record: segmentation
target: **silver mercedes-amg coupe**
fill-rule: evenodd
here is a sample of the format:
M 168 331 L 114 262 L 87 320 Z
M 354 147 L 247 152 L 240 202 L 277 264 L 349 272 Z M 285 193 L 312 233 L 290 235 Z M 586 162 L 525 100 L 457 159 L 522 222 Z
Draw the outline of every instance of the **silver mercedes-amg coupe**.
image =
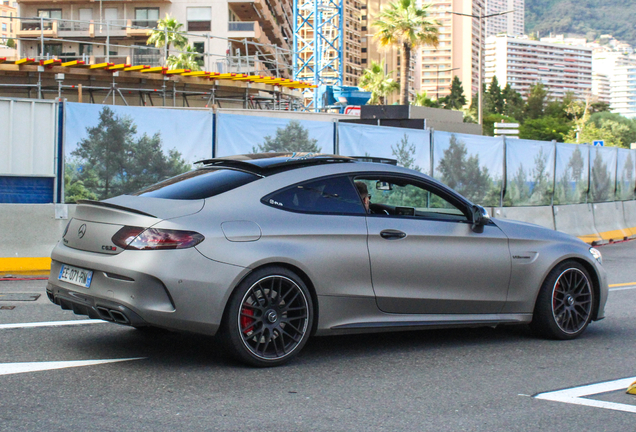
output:
M 487 213 L 441 183 L 421 173 L 390 164 L 332 155 L 265 153 L 206 160 L 198 168 L 135 193 L 98 202 L 82 201 L 52 255 L 52 267 L 46 291 L 51 301 L 78 314 L 139 328 L 154 327 L 213 335 L 223 338 L 229 354 L 254 366 L 280 365 L 299 353 L 310 335 L 389 331 L 462 326 L 491 326 L 501 324 L 529 324 L 540 335 L 558 340 L 579 337 L 591 321 L 603 318 L 608 289 L 600 252 L 574 237 L 530 224 L 489 218 Z

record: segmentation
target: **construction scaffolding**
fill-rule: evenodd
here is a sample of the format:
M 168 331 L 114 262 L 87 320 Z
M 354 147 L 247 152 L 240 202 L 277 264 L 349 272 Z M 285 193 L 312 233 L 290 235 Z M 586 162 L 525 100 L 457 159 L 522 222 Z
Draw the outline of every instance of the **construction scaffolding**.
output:
M 317 87 L 329 85 L 343 85 L 343 0 L 294 0 L 294 44 L 293 53 L 294 79 L 306 79 L 314 84 L 315 88 L 304 90 L 303 94 L 307 108 L 318 112 L 322 106 L 322 99 L 318 96 Z
M 183 32 L 177 32 L 191 40 L 203 40 L 204 52 L 183 51 L 165 46 L 159 48 L 133 44 L 136 36 L 144 41 L 155 29 L 118 22 L 91 22 L 38 17 L 18 19 L 18 56 L 14 59 L 0 57 L 0 95 L 8 97 L 65 98 L 71 101 L 131 105 L 150 105 L 196 107 L 213 106 L 251 109 L 304 110 L 301 90 L 314 86 L 310 83 L 289 79 L 291 53 L 273 45 L 258 42 L 260 35 L 240 40 Z M 175 69 L 174 59 L 180 59 L 191 67 Z M 95 41 L 96 33 L 106 37 L 103 42 Z M 218 53 L 219 42 L 226 48 L 223 55 Z M 213 39 L 216 44 L 217 52 L 212 51 Z M 97 55 L 99 46 L 103 49 L 103 55 Z M 238 23 L 255 27 L 257 23 Z M 169 30 L 162 30 L 167 40 Z M 50 47 L 62 47 L 56 52 Z

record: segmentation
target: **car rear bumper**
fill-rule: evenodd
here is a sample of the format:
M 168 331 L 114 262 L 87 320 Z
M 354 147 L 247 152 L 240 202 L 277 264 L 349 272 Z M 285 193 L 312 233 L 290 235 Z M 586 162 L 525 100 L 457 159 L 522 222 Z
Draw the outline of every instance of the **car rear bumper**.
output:
M 203 256 L 194 248 L 179 250 L 147 251 L 125 251 L 115 255 L 110 255 L 77 250 L 58 243 L 52 254 L 51 272 L 48 280 L 47 293 L 52 302 L 81 315 L 133 326 L 153 326 L 212 335 L 216 333 L 221 322 L 225 305 L 233 288 L 250 269 L 213 261 Z M 88 288 L 57 280 L 63 263 L 93 271 L 92 280 Z

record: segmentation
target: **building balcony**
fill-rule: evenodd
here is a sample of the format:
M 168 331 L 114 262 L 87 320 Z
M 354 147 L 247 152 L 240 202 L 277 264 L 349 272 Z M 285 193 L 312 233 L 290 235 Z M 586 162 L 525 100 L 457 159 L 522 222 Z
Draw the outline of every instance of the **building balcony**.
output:
M 42 36 L 46 38 L 58 38 L 58 22 L 54 20 L 22 19 L 23 20 L 17 20 L 17 26 L 16 37 L 21 38 L 36 38 Z
M 283 22 L 284 27 L 288 27 L 286 21 L 277 19 L 272 13 L 265 0 L 229 0 L 228 5 L 237 16 L 244 22 L 250 21 L 259 22 L 269 38 L 282 48 L 286 49 L 290 49 L 288 42 L 280 28 L 282 26 L 278 23 Z M 292 34 L 291 29 L 287 28 L 288 34 Z

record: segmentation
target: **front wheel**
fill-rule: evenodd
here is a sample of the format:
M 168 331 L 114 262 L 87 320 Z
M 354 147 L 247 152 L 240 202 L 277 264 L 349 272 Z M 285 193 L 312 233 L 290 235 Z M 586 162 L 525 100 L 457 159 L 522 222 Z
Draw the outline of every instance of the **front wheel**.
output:
M 308 339 L 312 327 L 313 309 L 311 295 L 302 280 L 293 272 L 281 267 L 270 267 L 255 271 L 242 281 L 232 296 L 225 317 L 225 335 L 228 347 L 233 355 L 242 362 L 259 367 L 278 366 L 288 361 L 300 351 Z
M 552 339 L 559 339 L 563 340 L 576 338 L 585 330 L 592 318 L 594 301 L 594 292 L 589 275 L 582 265 L 573 261 L 567 261 L 560 264 L 549 273 L 540 290 L 535 307 L 531 328 L 540 335 Z

